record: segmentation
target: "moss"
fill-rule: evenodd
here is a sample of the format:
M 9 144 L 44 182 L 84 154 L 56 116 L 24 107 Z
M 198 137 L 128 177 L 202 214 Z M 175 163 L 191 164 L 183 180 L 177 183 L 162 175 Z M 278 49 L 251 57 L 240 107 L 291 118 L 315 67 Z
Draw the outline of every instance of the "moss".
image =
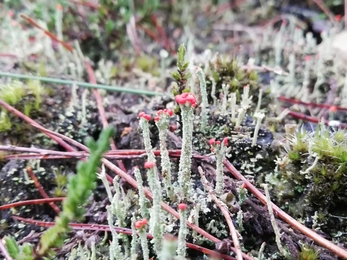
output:
M 39 112 L 44 96 L 46 95 L 46 91 L 39 81 L 32 80 L 28 80 L 26 85 L 19 81 L 13 81 L 7 84 L 0 85 L 0 99 L 22 111 L 25 115 L 29 116 L 34 110 Z M 8 131 L 12 126 L 12 125 L 18 129 L 21 129 L 20 125 L 14 125 L 11 121 L 9 116 L 5 110 L 0 111 L 0 132 Z
M 135 66 L 145 72 L 150 73 L 154 76 L 159 76 L 158 67 L 158 62 L 155 58 L 144 54 L 142 55 L 136 59 L 135 64 Z
M 283 165 L 279 165 L 278 170 L 271 180 L 277 201 L 281 203 L 286 201 L 287 209 L 296 217 L 309 217 L 315 212 L 320 214 L 326 211 L 333 212 L 339 208 L 347 206 L 345 192 L 347 188 L 347 177 L 345 173 L 347 160 L 347 146 L 346 141 L 347 132 L 341 130 L 336 132 L 332 132 L 322 127 L 317 130 L 317 134 L 314 133 L 300 132 L 288 140 L 290 144 L 282 155 L 290 159 Z
M 299 260 L 315 260 L 319 258 L 319 255 L 317 251 L 310 247 L 306 245 L 303 245 L 301 249 L 301 251 L 299 255 Z
M 209 79 L 212 75 L 212 77 L 216 83 L 216 91 L 215 96 L 219 97 L 219 94 L 223 93 L 222 84 L 229 84 L 230 88 L 228 93 L 235 92 L 237 96 L 237 102 L 239 102 L 241 93 L 244 86 L 249 85 L 250 87 L 250 94 L 256 99 L 257 99 L 259 88 L 258 80 L 258 76 L 257 72 L 253 71 L 245 71 L 239 64 L 236 59 L 229 59 L 216 55 L 215 59 L 210 62 L 210 71 L 206 75 L 207 89 L 210 93 L 212 89 L 212 83 Z M 209 98 L 211 98 L 209 94 Z

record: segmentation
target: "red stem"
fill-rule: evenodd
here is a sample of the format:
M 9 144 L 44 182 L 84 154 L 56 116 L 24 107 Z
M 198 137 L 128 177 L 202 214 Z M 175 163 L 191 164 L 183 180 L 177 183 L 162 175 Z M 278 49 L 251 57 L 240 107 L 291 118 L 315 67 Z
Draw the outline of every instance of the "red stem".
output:
M 64 200 L 66 198 L 64 197 L 59 197 L 55 198 L 50 198 L 38 199 L 22 201 L 17 202 L 4 205 L 0 206 L 0 210 L 3 210 L 15 207 L 23 206 L 28 205 L 41 204 L 55 202 L 60 202 Z
M 76 3 L 74 4 L 85 6 L 93 9 L 97 9 L 95 10 L 99 9 L 99 5 L 97 4 L 92 3 L 84 1 L 69 0 L 71 1 L 69 2 Z
M 61 40 L 56 36 L 50 32 L 46 30 L 37 23 L 36 21 L 24 14 L 19 15 L 27 21 L 27 22 L 31 24 L 37 28 L 41 30 L 48 36 L 55 41 L 59 42 L 61 44 L 68 50 L 71 52 L 73 52 L 73 48 L 68 44 L 65 42 Z
M 279 96 L 281 97 L 278 97 L 278 100 L 286 102 L 293 104 L 298 104 L 310 107 L 314 107 L 325 108 L 332 110 L 341 111 L 347 111 L 347 108 L 333 105 L 324 104 L 320 104 L 308 102 L 306 102 L 292 98 L 287 98 L 283 96 Z
M 27 172 L 31 178 L 34 182 L 34 184 L 40 193 L 43 198 L 48 199 L 50 198 L 43 188 L 42 186 L 35 175 L 31 167 L 27 166 L 29 167 L 26 168 Z M 49 204 L 56 213 L 58 214 L 60 213 L 60 209 L 53 203 L 55 202 L 49 202 Z
M 25 115 L 21 112 L 13 107 L 2 100 L 0 98 L 0 105 L 8 111 L 13 114 L 30 124 L 44 133 L 63 147 L 67 150 L 71 152 L 76 152 L 76 149 L 75 149 L 65 142 L 64 140 L 68 140 L 76 146 L 82 148 L 84 151 L 89 152 L 89 149 L 85 146 L 79 143 L 72 139 L 58 133 L 56 133 L 45 128 L 30 118 Z M 113 178 L 107 174 L 106 175 L 107 180 L 111 183 L 113 183 Z M 85 160 L 83 157 L 81 160 Z
M 151 16 L 151 19 L 156 27 L 157 30 L 163 39 L 164 41 L 166 51 L 167 49 L 170 53 L 172 51 L 171 46 L 171 44 L 163 28 L 158 22 L 156 17 L 153 13 Z
M 323 122 L 324 124 L 328 126 L 333 126 L 342 129 L 347 129 L 347 124 L 336 121 L 336 124 L 335 122 L 326 120 L 323 117 L 322 120 L 320 120 L 318 118 L 310 116 L 298 112 L 290 111 L 289 109 L 288 115 L 290 115 L 296 118 L 301 119 L 308 122 L 317 123 Z

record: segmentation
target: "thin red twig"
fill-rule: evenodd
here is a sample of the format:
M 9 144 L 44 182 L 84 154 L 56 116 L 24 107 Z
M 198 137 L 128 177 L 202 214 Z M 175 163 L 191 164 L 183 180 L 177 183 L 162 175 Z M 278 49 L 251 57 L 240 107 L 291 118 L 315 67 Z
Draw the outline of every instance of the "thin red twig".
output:
M 326 248 L 332 252 L 336 254 L 345 259 L 347 259 L 347 251 L 343 249 L 332 243 L 297 221 L 286 213 L 273 203 L 272 204 L 273 209 L 280 218 L 286 222 L 295 229 L 296 229 L 310 238 L 320 245 Z M 244 182 L 245 187 L 261 201 L 265 205 L 267 205 L 266 197 L 254 186 L 227 160 L 224 160 L 224 165 L 228 170 L 235 178 Z
M 90 2 L 82 1 L 71 0 L 69 1 L 75 4 L 85 6 L 96 10 L 99 9 L 99 5 L 97 4 L 95 4 Z
M 75 146 L 81 147 L 84 151 L 89 152 L 89 149 L 85 146 L 63 135 L 56 133 L 45 128 L 18 110 L 13 107 L 2 100 L 0 98 L 0 105 L 8 111 L 13 114 L 30 124 L 44 133 L 52 139 L 56 141 L 56 142 L 67 150 L 71 152 L 76 152 L 76 150 L 63 140 L 68 140 L 72 143 L 77 145 Z M 106 175 L 107 180 L 111 183 L 113 183 L 113 178 L 107 174 Z M 81 160 L 85 160 L 83 157 Z
M 34 184 L 40 193 L 43 198 L 48 199 L 50 198 L 43 188 L 39 181 L 38 180 L 32 169 L 33 168 L 29 166 L 26 168 L 28 175 L 29 173 L 30 178 L 34 181 Z M 60 213 L 60 209 L 53 203 L 55 202 L 49 202 L 49 204 L 56 213 L 58 214 Z
M 5 57 L 14 58 L 18 58 L 17 55 L 13 54 L 4 53 L 0 53 L 0 57 Z
M 0 144 L 0 151 L 25 152 L 30 152 L 28 153 L 23 153 L 9 154 L 5 155 L 5 159 L 26 159 L 24 160 L 33 159 L 63 159 L 74 158 L 76 159 L 87 158 L 90 154 L 83 151 L 69 152 L 56 151 L 52 150 L 35 148 L 31 147 L 21 147 L 9 145 L 4 146 Z M 138 158 L 142 157 L 146 154 L 145 150 L 112 150 L 114 151 L 109 151 L 104 154 L 104 158 L 113 159 L 121 159 Z M 181 153 L 181 150 L 168 150 L 169 156 L 172 157 L 179 157 Z M 193 154 L 193 159 L 209 159 L 210 157 L 209 155 L 205 155 Z M 160 150 L 155 150 L 153 151 L 156 156 L 160 156 Z
M 0 210 L 3 210 L 15 207 L 23 206 L 28 205 L 41 204 L 55 202 L 60 202 L 64 200 L 66 198 L 64 197 L 58 197 L 56 198 L 50 198 L 38 199 L 21 201 L 4 205 L 0 206 Z
M 213 189 L 211 185 L 207 180 L 205 176 L 205 174 L 201 167 L 199 165 L 198 169 L 203 184 L 205 188 L 217 206 L 218 206 L 227 222 L 230 231 L 230 235 L 232 238 L 236 252 L 237 260 L 243 260 L 241 247 L 239 242 L 237 232 L 234 225 L 229 212 L 226 205 L 223 203 L 217 198 L 215 190 Z
M 322 0 L 312 0 L 328 17 L 333 24 L 336 24 L 336 21 L 335 21 L 333 13 L 332 13 Z
M 61 44 L 68 50 L 71 52 L 73 52 L 73 48 L 68 44 L 65 42 L 61 40 L 56 36 L 52 33 L 48 31 L 39 25 L 36 21 L 24 14 L 21 14 L 20 16 L 25 19 L 28 23 L 32 24 L 32 25 L 41 30 L 52 39 L 55 41 L 59 42 Z
M 173 50 L 172 51 L 172 46 L 169 40 L 165 31 L 161 25 L 159 24 L 155 15 L 156 14 L 152 14 L 151 17 L 151 19 L 160 35 L 164 42 L 165 48 L 167 50 L 171 53 Z
M 33 120 L 22 113 L 18 110 L 13 107 L 2 100 L 0 98 L 0 106 L 1 106 L 11 113 L 22 119 L 35 127 L 40 127 L 40 125 Z M 60 138 L 56 136 L 49 133 L 47 133 L 48 136 L 55 141 L 64 148 L 69 151 L 75 151 L 75 149 L 74 149 L 66 143 Z
M 277 98 L 279 99 L 278 100 L 285 102 L 291 103 L 292 104 L 296 104 L 303 105 L 308 107 L 312 107 L 325 108 L 329 109 L 332 111 L 347 111 L 347 108 L 334 105 L 324 104 L 320 104 L 309 102 L 305 102 L 297 99 L 284 97 L 285 96 L 281 96 Z
M 322 120 L 321 120 L 315 117 L 309 116 L 301 113 L 288 110 L 288 115 L 290 115 L 296 118 L 301 119 L 308 122 L 317 123 L 323 122 L 325 125 L 335 127 L 342 129 L 347 129 L 347 125 L 346 123 L 342 123 L 338 121 L 333 121 L 325 120 L 323 117 Z
M 137 22 L 136 26 L 144 31 L 144 32 L 158 43 L 165 49 L 172 54 L 175 54 L 175 51 L 173 50 L 167 49 L 165 42 L 164 42 L 159 38 L 155 32 L 153 32 L 147 28 L 142 25 L 138 23 Z
M 110 232 L 110 228 L 108 225 L 92 224 L 91 224 L 70 223 L 69 225 L 72 229 L 77 230 L 86 230 L 101 231 L 105 231 Z M 216 257 L 220 257 L 227 260 L 234 260 L 236 259 L 232 257 L 224 254 L 221 254 L 215 251 L 190 243 L 187 243 L 187 247 L 201 252 L 205 254 L 210 255 Z M 47 222 L 28 219 L 17 216 L 12 216 L 14 219 L 27 223 L 43 227 L 52 227 L 54 224 L 54 222 Z M 126 228 L 114 227 L 117 233 L 120 233 L 128 235 L 132 235 L 132 230 Z M 164 236 L 170 239 L 176 239 L 178 238 L 170 235 L 166 235 Z M 152 235 L 147 233 L 147 238 L 152 240 L 153 236 Z

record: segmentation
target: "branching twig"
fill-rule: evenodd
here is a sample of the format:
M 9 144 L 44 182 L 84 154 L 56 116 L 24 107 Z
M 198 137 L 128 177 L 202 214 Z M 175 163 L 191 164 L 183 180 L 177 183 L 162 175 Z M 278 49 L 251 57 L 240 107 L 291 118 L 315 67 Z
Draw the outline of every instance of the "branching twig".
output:
M 238 238 L 237 232 L 233 224 L 233 222 L 227 209 L 225 204 L 218 199 L 216 195 L 214 190 L 212 189 L 211 185 L 207 180 L 205 176 L 204 172 L 200 166 L 199 165 L 198 170 L 199 172 L 204 186 L 212 198 L 213 200 L 220 209 L 225 218 L 228 225 L 229 226 L 230 234 L 232 238 L 234 245 L 235 249 L 234 253 L 235 252 L 237 256 L 237 260 L 241 260 L 243 259 L 240 244 Z

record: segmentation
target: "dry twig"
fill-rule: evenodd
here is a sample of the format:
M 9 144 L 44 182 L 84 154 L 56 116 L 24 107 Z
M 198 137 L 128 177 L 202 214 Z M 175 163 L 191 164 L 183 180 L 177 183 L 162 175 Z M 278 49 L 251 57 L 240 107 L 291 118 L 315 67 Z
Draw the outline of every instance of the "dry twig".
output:
M 211 185 L 207 180 L 205 176 L 204 172 L 200 166 L 199 165 L 198 170 L 199 172 L 204 186 L 213 200 L 220 209 L 225 218 L 228 225 L 229 226 L 230 234 L 232 238 L 234 244 L 236 256 L 237 256 L 237 260 L 241 260 L 243 259 L 240 244 L 238 238 L 237 232 L 233 224 L 233 222 L 230 216 L 230 214 L 225 204 L 217 198 L 215 192 L 211 186 Z

